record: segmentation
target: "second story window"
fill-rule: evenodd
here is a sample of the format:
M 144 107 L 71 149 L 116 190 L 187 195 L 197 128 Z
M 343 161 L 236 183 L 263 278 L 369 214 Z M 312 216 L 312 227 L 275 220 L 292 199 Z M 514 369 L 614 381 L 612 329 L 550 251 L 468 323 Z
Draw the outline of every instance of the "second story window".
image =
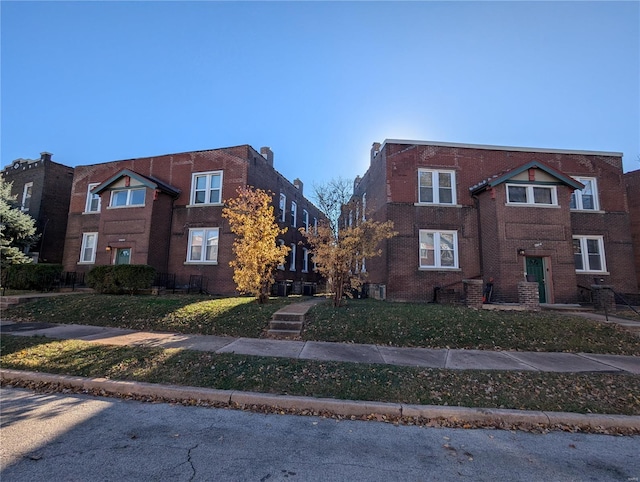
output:
M 570 207 L 573 210 L 592 210 L 596 211 L 599 210 L 599 204 L 598 200 L 596 179 L 594 178 L 576 177 L 575 179 L 585 186 L 583 190 L 576 190 L 571 194 Z
M 24 185 L 23 192 L 21 207 L 22 212 L 23 211 L 29 211 L 30 207 L 31 200 L 33 187 L 33 182 L 29 182 Z
M 282 193 L 280 193 L 279 204 L 279 221 L 281 222 L 285 222 L 286 218 L 286 195 Z
M 290 257 L 290 263 L 289 270 L 292 271 L 296 271 L 296 245 L 295 243 L 291 243 L 290 248 L 291 246 Z
M 222 203 L 222 171 L 213 171 L 211 172 L 194 173 L 192 176 L 192 184 L 190 204 L 193 205 L 217 205 Z
M 538 205 L 557 206 L 557 192 L 555 186 L 532 185 L 518 184 L 509 184 L 506 186 L 507 192 L 507 204 Z
M 309 214 L 307 210 L 305 209 L 303 209 L 303 224 L 305 229 L 305 233 L 309 231 Z
M 144 206 L 146 189 L 144 188 L 130 188 L 132 189 L 115 190 L 111 192 L 110 207 L 143 206 Z
M 455 177 L 455 171 L 447 171 L 424 169 L 418 169 L 418 203 L 425 204 L 456 204 Z
M 88 213 L 100 212 L 101 205 L 100 200 L 100 196 L 97 194 L 91 194 L 91 190 L 95 188 L 95 187 L 99 185 L 98 183 L 90 183 L 88 186 L 86 199 L 85 212 Z
M 291 203 L 291 226 L 296 228 L 297 224 L 297 204 L 294 200 Z

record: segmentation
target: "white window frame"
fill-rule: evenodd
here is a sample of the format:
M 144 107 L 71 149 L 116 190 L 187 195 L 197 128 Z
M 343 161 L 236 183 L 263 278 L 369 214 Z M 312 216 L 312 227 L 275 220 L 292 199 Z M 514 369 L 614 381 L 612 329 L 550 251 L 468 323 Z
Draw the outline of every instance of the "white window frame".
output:
M 291 255 L 289 269 L 291 271 L 296 271 L 296 246 L 295 242 L 290 244 L 291 250 Z
M 190 228 L 189 231 L 188 243 L 187 247 L 186 264 L 207 264 L 214 265 L 218 264 L 219 248 L 219 227 L 199 227 L 197 228 Z M 211 246 L 215 246 L 215 259 L 206 259 L 207 241 L 210 237 L 209 233 L 215 233 L 215 244 Z M 199 232 L 202 232 L 202 240 L 198 246 L 200 247 L 200 257 L 198 258 L 193 257 L 193 248 L 197 246 L 194 243 L 194 235 Z
M 303 248 L 303 258 L 302 271 L 303 273 L 307 273 L 308 271 L 309 251 L 307 248 Z
M 98 240 L 98 232 L 87 232 L 82 234 L 82 241 L 80 255 L 80 259 L 78 264 L 93 264 L 95 263 Z M 89 255 L 87 258 L 87 253 Z
M 440 270 L 444 270 L 459 269 L 459 257 L 458 232 L 449 230 L 441 230 L 419 229 L 419 254 L 419 268 L 423 270 L 435 269 Z M 443 250 L 439 249 L 435 249 L 437 246 L 441 246 L 441 235 L 453 235 L 453 266 L 442 265 L 442 256 Z M 422 260 L 426 257 L 422 255 L 423 236 L 428 234 L 433 234 L 434 237 L 434 264 L 430 265 L 422 264 Z
M 595 235 L 577 235 L 572 238 L 574 241 L 578 240 L 580 245 L 580 253 L 582 260 L 582 264 L 583 268 L 581 269 L 576 268 L 576 273 L 607 273 L 607 270 L 603 236 Z M 598 270 L 590 269 L 588 246 L 588 241 L 596 241 L 598 248 L 598 255 L 600 260 L 601 268 Z M 574 253 L 575 258 L 576 253 Z
M 305 209 L 303 209 L 303 222 L 305 230 L 305 232 L 308 232 L 309 230 L 309 212 Z
M 114 209 L 133 207 L 144 207 L 146 202 L 146 187 L 132 187 L 125 189 L 118 189 L 111 191 L 111 196 L 110 201 L 109 208 Z M 126 200 L 124 205 L 113 205 L 114 197 L 118 194 L 123 192 L 127 192 Z M 138 191 L 142 191 L 144 194 L 144 198 L 142 204 L 132 204 L 133 193 Z
M 557 186 L 555 185 L 527 184 L 513 183 L 507 183 L 505 188 L 506 190 L 506 204 L 510 206 L 547 207 L 558 207 Z M 525 193 L 526 201 L 524 202 L 516 202 L 509 199 L 509 187 L 517 187 L 526 189 Z M 551 203 L 536 203 L 535 198 L 534 189 L 549 189 L 551 192 Z
M 85 207 L 85 213 L 99 213 L 101 210 L 101 198 L 99 195 L 95 195 L 95 199 L 93 194 L 91 194 L 91 190 L 99 185 L 99 183 L 88 183 L 87 193 Z M 91 209 L 92 205 L 92 201 L 97 198 L 97 205 L 96 209 Z
M 362 221 L 365 222 L 366 220 L 366 193 L 363 193 L 362 198 Z
M 295 228 L 296 226 L 297 228 L 297 204 L 295 201 L 291 201 L 291 226 Z
M 284 263 L 282 263 L 277 266 L 278 271 L 279 270 L 285 270 L 285 266 Z M 285 245 L 285 241 L 282 239 L 278 239 L 278 242 L 279 246 L 283 246 Z
M 594 212 L 600 210 L 599 204 L 599 200 L 597 183 L 597 179 L 593 177 L 573 177 L 575 179 L 583 184 L 590 183 L 591 185 L 593 201 L 593 208 L 585 208 L 583 200 L 582 190 L 574 190 L 571 196 L 571 202 L 575 204 L 575 207 L 571 207 L 571 210 L 577 211 L 581 211 Z
M 21 211 L 25 212 L 29 211 L 32 197 L 33 193 L 33 182 L 29 182 L 24 184 L 23 189 L 22 201 L 21 206 Z
M 196 172 L 192 174 L 190 197 L 190 207 L 201 206 L 219 206 L 223 204 L 222 200 L 223 198 L 223 171 L 219 170 L 218 171 Z M 205 185 L 204 189 L 196 189 L 197 185 L 197 179 L 205 176 Z M 205 196 L 204 201 L 198 202 L 196 198 L 196 192 L 204 191 Z M 219 177 L 219 187 L 212 187 L 212 178 Z M 210 201 L 212 191 L 218 191 L 217 201 Z
M 418 171 L 418 204 L 425 205 L 434 205 L 453 206 L 457 205 L 457 199 L 456 170 L 449 170 L 427 169 L 420 168 Z M 451 182 L 451 202 L 442 202 L 440 199 L 440 192 L 439 175 L 441 174 L 449 174 Z M 422 200 L 421 195 L 421 178 L 423 174 L 429 174 L 431 177 L 432 187 L 432 201 Z
M 279 204 L 279 208 L 280 212 L 279 221 L 281 222 L 285 222 L 286 220 L 286 196 L 284 193 L 280 193 Z

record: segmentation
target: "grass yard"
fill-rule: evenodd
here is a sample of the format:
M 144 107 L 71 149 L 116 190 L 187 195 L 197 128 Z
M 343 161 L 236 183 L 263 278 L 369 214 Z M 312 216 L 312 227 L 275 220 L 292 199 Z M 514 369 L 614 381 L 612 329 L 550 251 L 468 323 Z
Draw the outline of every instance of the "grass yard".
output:
M 479 311 L 466 308 L 433 304 L 395 303 L 366 299 L 346 301 L 343 307 L 334 310 L 329 301 L 311 308 L 302 335 L 304 340 L 328 341 L 398 346 L 466 349 L 573 352 L 640 355 L 640 338 L 618 327 L 556 312 Z M 79 294 L 47 298 L 10 308 L 3 314 L 4 318 L 19 321 L 37 321 L 119 327 L 130 329 L 257 338 L 262 337 L 274 312 L 290 303 L 303 300 L 299 297 L 274 298 L 262 306 L 249 297 L 215 298 L 199 295 L 139 296 L 119 295 Z
M 5 368 L 90 377 L 106 377 L 111 379 L 306 396 L 402 403 L 592 413 L 640 415 L 640 376 L 606 373 L 580 374 L 430 369 L 384 365 L 312 361 L 197 352 L 186 350 L 106 346 L 73 340 L 55 341 L 41 337 L 19 337 L 4 335 L 0 341 L 0 366 Z

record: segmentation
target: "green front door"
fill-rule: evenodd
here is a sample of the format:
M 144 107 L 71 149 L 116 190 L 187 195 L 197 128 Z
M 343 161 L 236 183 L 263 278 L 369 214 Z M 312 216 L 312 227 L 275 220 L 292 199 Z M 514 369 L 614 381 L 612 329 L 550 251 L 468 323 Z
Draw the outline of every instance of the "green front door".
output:
M 119 265 L 122 264 L 130 264 L 130 260 L 131 250 L 130 248 L 118 248 L 116 253 L 115 264 Z
M 539 299 L 540 303 L 546 303 L 546 294 L 544 272 L 544 262 L 542 257 L 526 257 L 526 269 L 527 279 L 530 281 L 537 281 L 539 286 Z

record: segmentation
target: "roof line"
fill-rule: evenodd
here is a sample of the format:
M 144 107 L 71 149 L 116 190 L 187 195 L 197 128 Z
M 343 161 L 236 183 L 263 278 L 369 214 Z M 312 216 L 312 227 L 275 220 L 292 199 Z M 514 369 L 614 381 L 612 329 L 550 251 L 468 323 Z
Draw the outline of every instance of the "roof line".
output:
M 491 150 L 496 150 L 522 152 L 553 153 L 568 154 L 596 155 L 613 156 L 623 156 L 623 152 L 598 151 L 540 148 L 504 146 L 458 143 L 414 140 L 385 139 L 380 149 L 382 149 L 387 144 L 399 144 L 416 145 L 459 148 L 467 148 Z

